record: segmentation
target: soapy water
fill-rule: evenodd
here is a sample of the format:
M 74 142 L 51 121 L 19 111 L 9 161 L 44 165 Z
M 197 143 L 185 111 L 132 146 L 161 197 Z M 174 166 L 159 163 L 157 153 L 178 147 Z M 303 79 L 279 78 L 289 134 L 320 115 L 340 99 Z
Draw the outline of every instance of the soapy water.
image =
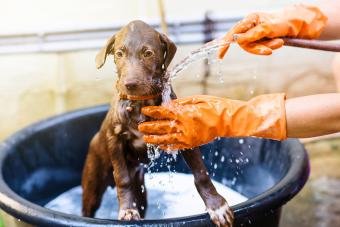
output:
M 153 173 L 151 177 L 146 174 L 145 180 L 146 188 L 141 188 L 142 191 L 147 190 L 147 197 L 148 205 L 145 219 L 156 219 L 180 217 L 205 213 L 205 207 L 203 201 L 200 197 L 194 185 L 194 179 L 192 174 L 174 173 L 170 174 L 165 172 L 163 173 Z M 44 206 L 47 208 L 61 212 L 81 216 L 81 205 L 82 189 L 80 185 L 65 192 Z M 108 187 L 103 196 L 101 205 L 95 214 L 95 218 L 108 219 L 116 219 L 118 216 L 118 206 L 117 193 L 115 188 Z M 247 200 L 247 198 L 239 193 L 229 188 L 218 182 L 212 181 L 217 190 L 228 202 L 230 206 L 238 204 Z

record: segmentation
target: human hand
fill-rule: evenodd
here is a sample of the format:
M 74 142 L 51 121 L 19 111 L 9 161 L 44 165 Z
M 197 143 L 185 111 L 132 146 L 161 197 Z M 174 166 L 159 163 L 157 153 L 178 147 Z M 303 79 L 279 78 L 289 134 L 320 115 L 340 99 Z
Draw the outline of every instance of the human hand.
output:
M 219 51 L 218 56 L 221 60 L 227 51 L 231 43 L 235 41 L 246 51 L 254 54 L 263 55 L 270 55 L 272 51 L 281 47 L 285 43 L 280 38 L 284 37 L 310 39 L 318 38 L 326 24 L 327 18 L 317 7 L 301 4 L 295 4 L 277 13 L 254 13 L 249 15 L 234 26 L 223 38 L 226 43 Z
M 230 137 L 253 136 L 275 139 L 286 139 L 286 128 L 284 102 L 284 94 L 260 95 L 246 102 L 242 101 L 202 95 L 173 100 L 167 106 L 149 106 L 142 109 L 143 114 L 154 119 L 153 121 L 145 122 L 139 125 L 139 129 L 144 135 L 144 142 L 159 145 L 162 150 L 173 150 L 193 148 L 209 142 L 218 137 Z

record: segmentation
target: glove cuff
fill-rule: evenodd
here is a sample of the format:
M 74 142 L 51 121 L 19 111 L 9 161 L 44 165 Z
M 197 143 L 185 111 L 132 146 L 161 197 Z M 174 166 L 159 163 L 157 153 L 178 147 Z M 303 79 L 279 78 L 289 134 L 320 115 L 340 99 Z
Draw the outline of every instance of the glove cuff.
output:
M 237 137 L 250 136 L 259 137 L 277 140 L 283 140 L 287 138 L 286 114 L 285 107 L 285 94 L 271 94 L 267 95 L 261 95 L 256 97 L 252 99 L 235 109 L 231 117 L 229 126 L 229 130 L 226 130 L 228 134 L 227 136 Z

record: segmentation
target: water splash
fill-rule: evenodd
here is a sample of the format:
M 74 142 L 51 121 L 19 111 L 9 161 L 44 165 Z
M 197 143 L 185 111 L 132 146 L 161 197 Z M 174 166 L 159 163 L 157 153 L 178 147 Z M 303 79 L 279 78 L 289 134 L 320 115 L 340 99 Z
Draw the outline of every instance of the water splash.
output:
M 214 40 L 193 51 L 186 57 L 177 64 L 171 69 L 166 72 L 164 77 L 166 82 L 164 83 L 164 87 L 162 93 L 162 104 L 168 104 L 171 100 L 171 81 L 177 77 L 179 72 L 185 69 L 191 64 L 196 61 L 200 59 L 208 58 L 211 54 L 215 52 L 225 45 L 231 43 L 221 40 Z M 214 60 L 208 61 L 208 64 L 214 63 L 216 61 L 219 63 L 218 72 L 218 77 L 220 82 L 222 83 L 224 82 L 222 77 L 221 66 L 222 63 L 221 60 L 218 60 L 216 55 L 216 60 Z M 151 154 L 151 158 L 154 159 L 153 150 L 159 151 L 159 147 L 152 145 L 147 145 L 148 155 Z M 172 154 L 177 154 L 176 150 L 169 152 Z M 199 77 L 198 75 L 195 77 Z M 160 156 L 156 156 L 156 158 L 158 157 Z
M 182 70 L 186 69 L 189 65 L 198 60 L 206 58 L 211 54 L 215 52 L 225 45 L 231 43 L 221 40 L 215 40 L 211 42 L 210 42 L 199 48 L 193 51 L 186 57 L 172 68 L 172 69 L 167 71 L 165 75 L 166 82 L 163 91 L 162 96 L 163 100 L 163 104 L 167 103 L 171 100 L 170 96 L 171 92 L 171 80 L 175 79 Z

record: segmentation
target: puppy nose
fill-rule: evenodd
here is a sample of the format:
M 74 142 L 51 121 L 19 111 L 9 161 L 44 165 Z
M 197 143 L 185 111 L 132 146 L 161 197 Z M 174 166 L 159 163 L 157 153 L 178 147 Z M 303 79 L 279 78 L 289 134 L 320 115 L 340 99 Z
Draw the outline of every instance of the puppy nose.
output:
M 132 90 L 136 88 L 137 86 L 137 81 L 126 81 L 124 84 L 124 85 L 128 90 Z

